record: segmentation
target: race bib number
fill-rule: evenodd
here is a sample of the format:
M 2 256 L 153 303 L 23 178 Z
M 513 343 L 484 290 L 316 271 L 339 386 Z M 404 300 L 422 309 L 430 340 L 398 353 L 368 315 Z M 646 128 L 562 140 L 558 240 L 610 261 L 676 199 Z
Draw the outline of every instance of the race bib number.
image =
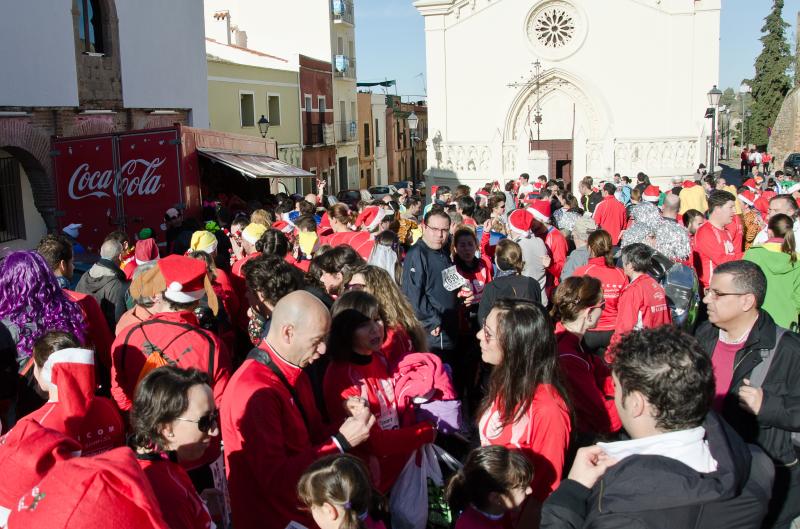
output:
M 446 290 L 451 292 L 459 289 L 466 284 L 465 280 L 458 272 L 456 266 L 452 266 L 442 271 L 442 277 L 444 286 Z

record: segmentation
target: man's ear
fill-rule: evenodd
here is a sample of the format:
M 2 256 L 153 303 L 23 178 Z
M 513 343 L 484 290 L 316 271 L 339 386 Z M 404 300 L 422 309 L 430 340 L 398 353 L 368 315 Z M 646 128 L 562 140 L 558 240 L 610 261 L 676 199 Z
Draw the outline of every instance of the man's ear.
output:
M 633 418 L 638 418 L 644 414 L 649 406 L 649 404 L 642 393 L 636 390 L 632 391 L 625 397 L 626 403 L 625 407 L 630 413 Z
M 281 327 L 281 331 L 280 335 L 285 344 L 292 344 L 295 332 L 294 326 L 291 324 L 286 324 Z

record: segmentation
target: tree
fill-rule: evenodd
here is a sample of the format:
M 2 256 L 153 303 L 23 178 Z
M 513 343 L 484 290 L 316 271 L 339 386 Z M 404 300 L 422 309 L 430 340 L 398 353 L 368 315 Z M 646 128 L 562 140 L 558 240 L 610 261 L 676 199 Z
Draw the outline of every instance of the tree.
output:
M 759 145 L 766 145 L 768 141 L 768 129 L 772 127 L 786 95 L 792 87 L 788 72 L 793 62 L 789 44 L 786 38 L 786 29 L 789 25 L 782 19 L 782 10 L 784 6 L 784 0 L 774 0 L 771 12 L 765 19 L 765 23 L 761 30 L 762 51 L 755 61 L 755 77 L 747 82 L 752 88 L 753 103 L 751 116 L 747 121 L 748 143 Z

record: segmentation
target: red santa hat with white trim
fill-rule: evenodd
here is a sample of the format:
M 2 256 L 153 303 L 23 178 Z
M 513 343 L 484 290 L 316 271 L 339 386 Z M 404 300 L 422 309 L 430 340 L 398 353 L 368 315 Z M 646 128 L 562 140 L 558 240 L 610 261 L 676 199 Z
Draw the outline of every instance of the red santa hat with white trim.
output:
M 756 198 L 754 193 L 750 190 L 746 190 L 738 194 L 739 200 L 744 203 L 751 207 L 754 207 Z
M 536 199 L 531 201 L 527 211 L 531 213 L 536 220 L 545 223 L 549 223 L 552 213 L 550 200 Z
M 524 235 L 529 232 L 533 219 L 533 215 L 528 210 L 522 209 L 516 209 L 509 214 L 508 219 L 508 226 L 511 231 L 517 234 Z
M 44 387 L 51 385 L 57 387 L 58 401 L 48 417 L 47 425 L 58 429 L 75 439 L 79 439 L 88 413 L 93 400 L 96 387 L 95 380 L 95 367 L 94 350 L 80 348 L 65 348 L 52 353 L 41 368 L 39 377 Z
M 164 529 L 168 528 L 153 490 L 130 447 L 120 447 L 92 457 L 77 457 L 55 465 L 41 482 L 28 489 L 15 505 L 8 521 L 8 529 L 55 529 L 88 528 L 139 529 L 143 528 Z
M 216 315 L 218 310 L 218 301 L 207 274 L 206 265 L 204 261 L 180 255 L 171 255 L 159 260 L 156 266 L 146 272 L 135 277 L 130 286 L 130 292 L 134 299 L 142 297 L 154 297 L 161 294 L 165 299 L 178 303 L 193 303 L 205 297 L 209 307 Z
M 746 180 L 741 184 L 745 187 L 748 187 L 751 191 L 755 192 L 757 188 L 756 180 L 754 178 L 750 178 Z
M 148 238 L 137 241 L 135 245 L 134 256 L 136 264 L 141 265 L 159 259 L 159 252 L 156 241 L 152 238 Z
M 277 220 L 271 225 L 271 229 L 279 231 L 287 235 L 292 233 L 295 227 L 293 223 L 282 220 Z
M 12 479 L 0 479 L 0 527 L 5 527 L 10 512 L 16 508 L 20 498 L 41 482 L 47 473 L 58 463 L 79 456 L 81 452 L 81 444 L 57 431 L 44 427 L 32 420 L 22 420 L 7 434 L 0 438 L 0 463 L 5 475 Z
M 653 185 L 651 185 L 646 188 L 642 194 L 643 199 L 649 202 L 658 203 L 660 196 L 660 189 Z
M 367 206 L 358 216 L 355 223 L 356 228 L 362 228 L 368 231 L 374 231 L 380 224 L 381 220 L 385 217 L 386 213 L 380 206 Z

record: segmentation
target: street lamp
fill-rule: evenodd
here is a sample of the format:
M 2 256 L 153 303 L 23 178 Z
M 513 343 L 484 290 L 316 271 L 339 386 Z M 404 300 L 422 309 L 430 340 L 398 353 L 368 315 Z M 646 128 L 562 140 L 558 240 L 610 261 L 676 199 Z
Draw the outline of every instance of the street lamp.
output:
M 714 175 L 716 166 L 716 110 L 719 104 L 720 99 L 722 95 L 722 91 L 718 89 L 715 84 L 712 89 L 708 93 L 708 101 L 710 106 L 712 123 L 711 130 L 711 144 L 710 167 L 710 171 L 712 176 Z
M 411 130 L 411 136 L 410 140 L 411 146 L 412 182 L 415 192 L 417 185 L 417 179 L 415 159 L 415 141 L 417 140 L 416 133 L 419 120 L 415 113 L 413 110 L 407 119 L 408 128 Z
M 267 119 L 263 114 L 257 123 L 262 138 L 265 138 L 267 134 L 270 124 L 268 120 Z

